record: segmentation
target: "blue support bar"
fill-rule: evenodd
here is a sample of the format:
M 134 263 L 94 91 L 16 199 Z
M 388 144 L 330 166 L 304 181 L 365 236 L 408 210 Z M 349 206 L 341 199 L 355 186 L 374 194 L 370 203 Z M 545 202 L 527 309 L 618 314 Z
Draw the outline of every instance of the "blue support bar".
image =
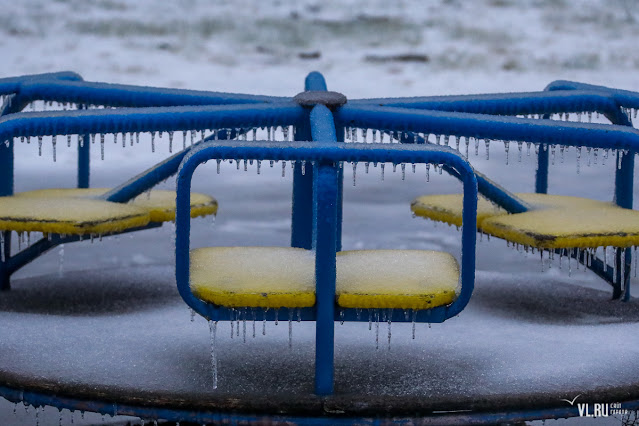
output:
M 290 98 L 281 97 L 249 95 L 202 91 L 125 85 L 94 82 L 59 81 L 36 79 L 14 85 L 22 97 L 28 102 L 34 100 L 45 100 L 83 104 L 89 104 L 119 107 L 157 107 L 164 106 L 249 104 L 270 103 L 284 101 L 289 102 Z
M 78 147 L 77 145 L 78 153 L 77 160 L 78 164 L 77 171 L 77 188 L 89 188 L 90 184 L 90 137 L 88 134 L 78 135 Z M 80 109 L 85 109 L 85 106 L 81 106 Z
M 13 138 L 8 138 L 0 142 L 0 196 L 6 196 L 13 195 L 14 187 L 14 163 Z
M 313 187 L 314 166 L 309 163 L 305 165 L 303 174 L 301 164 L 296 163 L 294 167 L 293 180 L 292 217 L 291 242 L 291 247 L 296 247 L 308 249 L 312 248 L 312 231 Z M 327 87 L 323 76 L 318 72 L 310 72 L 305 79 L 305 91 L 326 91 Z M 310 117 L 308 117 L 296 128 L 295 135 L 295 141 L 304 141 L 317 140 L 312 137 L 311 130 Z
M 305 164 L 305 169 L 303 174 L 301 164 L 296 163 L 294 167 L 293 174 L 292 205 L 291 240 L 291 247 L 297 247 L 307 249 L 312 248 L 312 216 L 313 194 L 313 172 L 314 166 L 309 163 Z M 307 141 L 312 140 L 310 125 L 307 112 L 307 118 L 296 127 L 295 136 L 295 141 Z
M 548 194 L 548 183 L 549 161 L 549 150 L 547 144 L 543 144 L 539 147 L 539 151 L 537 155 L 537 166 L 535 184 L 535 192 L 541 194 Z
M 316 320 L 315 393 L 319 395 L 329 395 L 333 393 L 334 371 L 334 332 L 336 277 L 337 196 L 337 166 L 329 162 L 318 163 L 315 174 L 314 210 L 314 248 L 316 252 L 315 269 L 316 291 Z

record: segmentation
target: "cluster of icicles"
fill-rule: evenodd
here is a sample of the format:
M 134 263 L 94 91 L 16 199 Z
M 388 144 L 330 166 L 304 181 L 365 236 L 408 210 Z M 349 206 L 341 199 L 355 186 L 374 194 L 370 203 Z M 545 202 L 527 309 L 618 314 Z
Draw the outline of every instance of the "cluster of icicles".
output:
M 100 133 L 84 135 L 55 135 L 21 136 L 13 138 L 14 145 L 18 142 L 30 144 L 32 141 L 38 145 L 38 155 L 42 156 L 44 145 L 50 143 L 52 150 L 52 156 L 54 163 L 57 159 L 57 151 L 59 142 L 65 143 L 69 149 L 73 144 L 81 148 L 88 144 L 93 145 L 100 143 L 101 160 L 105 160 L 105 147 L 110 142 L 119 145 L 123 148 L 139 144 L 141 137 L 150 137 L 151 152 L 155 154 L 157 144 L 161 142 L 164 138 L 168 139 L 168 152 L 173 154 L 174 143 L 181 145 L 182 149 L 192 145 L 197 141 L 208 138 L 214 140 L 241 140 L 246 141 L 250 140 L 283 141 L 292 141 L 294 137 L 295 126 L 284 126 L 271 126 L 248 129 L 236 128 L 168 131 L 136 132 Z M 11 146 L 10 140 L 5 140 L 5 147 Z
M 231 319 L 229 322 L 231 340 L 235 337 L 240 338 L 240 333 L 245 344 L 248 333 L 255 339 L 258 334 L 258 322 L 261 322 L 261 334 L 266 335 L 267 313 L 270 308 L 231 308 Z M 387 323 L 387 349 L 391 350 L 392 326 L 392 320 L 395 309 L 362 309 L 356 308 L 356 317 L 358 321 L 368 319 L 368 330 L 375 329 L 376 350 L 380 348 L 380 324 Z M 211 361 L 213 388 L 217 388 L 218 378 L 217 345 L 216 341 L 217 337 L 218 321 L 208 320 L 209 325 L 211 348 Z M 288 314 L 288 345 L 291 350 L 293 343 L 293 322 L 301 322 L 301 309 L 287 308 Z M 404 320 L 412 322 L 412 339 L 416 338 L 416 326 L 417 310 L 403 310 Z M 344 310 L 339 309 L 340 325 L 344 325 Z M 279 309 L 275 309 L 275 326 L 279 324 Z M 191 310 L 191 321 L 195 320 L 195 311 Z M 261 318 L 258 318 L 258 311 L 262 312 Z M 432 327 L 429 322 L 428 327 Z
M 470 148 L 473 147 L 475 156 L 479 156 L 481 147 L 483 147 L 486 160 L 490 160 L 490 145 L 496 143 L 502 143 L 506 156 L 506 165 L 510 164 L 510 148 L 516 144 L 518 152 L 517 157 L 518 162 L 522 161 L 525 146 L 526 156 L 530 156 L 533 145 L 535 155 L 539 154 L 540 150 L 548 150 L 552 165 L 555 165 L 557 155 L 563 164 L 567 154 L 571 149 L 575 150 L 577 175 L 580 173 L 582 158 L 585 150 L 587 166 L 600 164 L 605 165 L 608 158 L 617 154 L 617 167 L 621 168 L 623 156 L 628 155 L 630 150 L 624 149 L 619 149 L 580 147 L 558 144 L 544 144 L 519 141 L 497 140 L 451 135 L 444 135 L 415 132 L 411 133 L 398 131 L 381 131 L 373 129 L 359 128 L 344 128 L 346 142 L 383 143 L 398 143 L 402 142 L 417 143 L 424 140 L 429 144 L 449 147 L 456 150 L 467 158 L 469 157 Z
M 625 247 L 601 246 L 597 247 L 583 248 L 541 249 L 517 243 L 506 241 L 507 246 L 513 248 L 517 251 L 526 255 L 537 255 L 540 259 L 542 272 L 555 266 L 560 269 L 567 268 L 570 277 L 574 263 L 577 270 L 583 265 L 584 271 L 591 267 L 593 262 L 597 260 L 602 262 L 603 272 L 607 272 L 610 268 L 613 275 L 613 283 L 620 281 L 623 289 L 623 284 L 627 281 L 626 268 L 621 268 L 618 272 L 616 259 L 619 255 L 621 265 L 630 264 L 630 259 L 626 259 L 626 254 L 629 249 L 632 253 L 632 258 L 633 264 L 631 269 L 634 270 L 634 277 L 637 277 L 638 258 L 637 253 L 638 246 Z M 483 240 L 484 234 L 489 241 L 491 235 L 485 234 L 480 231 L 480 242 Z
M 117 404 L 113 403 L 111 408 L 108 413 L 97 413 L 89 411 L 81 410 L 64 409 L 55 407 L 50 408 L 57 409 L 59 416 L 59 426 L 72 424 L 76 424 L 80 419 L 83 423 L 92 419 L 96 423 L 101 416 L 101 423 L 105 424 L 110 419 L 119 415 L 129 415 L 127 414 L 119 414 Z M 50 425 L 49 421 L 41 418 L 44 417 L 45 406 L 34 406 L 23 400 L 21 402 L 13 404 L 13 414 L 15 418 L 21 417 L 24 415 L 32 416 L 32 425 L 40 426 L 42 420 L 43 424 Z M 137 424 L 143 426 L 148 425 L 158 426 L 158 419 L 153 419 L 147 420 L 143 419 L 139 419 Z M 21 406 L 24 408 L 24 414 L 20 414 Z M 181 422 L 176 422 L 175 425 L 179 426 Z M 129 424 L 135 424 L 137 423 L 126 423 Z

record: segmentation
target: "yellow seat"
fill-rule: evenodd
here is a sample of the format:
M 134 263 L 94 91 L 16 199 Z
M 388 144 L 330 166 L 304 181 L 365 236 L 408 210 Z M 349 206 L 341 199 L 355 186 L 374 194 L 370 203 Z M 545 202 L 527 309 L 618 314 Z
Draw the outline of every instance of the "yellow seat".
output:
M 541 194 L 520 193 L 516 195 L 532 206 L 531 210 L 523 213 L 509 214 L 501 208 L 495 207 L 481 196 L 478 205 L 478 230 L 488 234 L 516 243 L 541 249 L 572 248 L 593 248 L 603 246 L 627 247 L 639 245 L 639 212 L 622 208 L 610 203 L 575 197 Z M 416 215 L 456 225 L 461 225 L 462 205 L 462 195 L 450 195 L 422 196 L 413 201 L 411 208 Z
M 103 201 L 77 198 L 50 198 L 9 196 L 0 198 L 0 230 L 22 232 L 37 232 L 59 234 L 105 234 L 119 232 L 129 228 L 143 226 L 149 223 L 150 219 L 148 211 L 140 207 Z
M 195 296 L 202 300 L 226 307 L 293 308 L 311 307 L 315 305 L 314 253 L 305 249 L 278 247 L 211 247 L 191 250 L 190 285 Z M 456 298 L 459 278 L 459 268 L 453 256 L 442 252 L 413 250 L 368 250 L 364 251 L 347 251 L 338 253 L 337 268 L 336 296 L 338 305 L 345 308 L 373 308 L 424 309 L 449 304 Z
M 0 231 L 37 232 L 56 234 L 85 235 L 92 234 L 98 235 L 121 232 L 127 229 L 144 226 L 151 222 L 161 222 L 175 219 L 175 192 L 160 190 L 151 191 L 149 195 L 143 194 L 128 203 L 116 203 L 90 198 L 104 194 L 109 189 L 101 188 L 91 188 L 89 189 L 49 189 L 30 191 L 0 198 Z M 191 194 L 191 217 L 217 213 L 217 201 L 209 196 L 201 194 Z
M 142 208 L 149 212 L 151 222 L 163 222 L 175 220 L 176 196 L 175 191 L 163 190 L 153 190 L 148 193 L 141 194 L 127 204 Z M 31 197 L 52 199 L 61 198 L 85 198 L 98 197 L 111 189 L 105 188 L 70 188 L 68 189 L 46 189 L 29 191 L 15 194 L 15 197 Z M 217 213 L 218 205 L 217 201 L 213 197 L 203 194 L 191 193 L 191 217 L 195 217 L 204 216 Z

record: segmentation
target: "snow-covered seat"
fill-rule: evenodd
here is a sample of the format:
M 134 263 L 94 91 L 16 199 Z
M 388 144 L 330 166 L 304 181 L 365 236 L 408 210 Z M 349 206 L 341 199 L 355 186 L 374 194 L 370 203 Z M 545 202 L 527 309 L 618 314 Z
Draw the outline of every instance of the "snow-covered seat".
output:
M 309 250 L 285 247 L 209 247 L 192 250 L 190 257 L 190 284 L 193 294 L 201 300 L 221 306 L 232 308 L 244 307 L 259 308 L 300 308 L 315 306 L 315 254 Z M 420 250 L 358 250 L 338 252 L 337 259 L 336 302 L 342 308 L 422 310 L 450 304 L 456 299 L 459 279 L 459 267 L 454 257 L 448 253 Z
M 639 212 L 619 207 L 611 203 L 576 197 L 541 194 L 520 193 L 516 196 L 531 205 L 531 210 L 522 213 L 510 214 L 481 197 L 478 201 L 477 224 L 479 231 L 511 242 L 544 250 L 550 249 L 591 248 L 610 246 L 622 248 L 639 245 Z M 422 196 L 412 201 L 411 208 L 416 215 L 459 226 L 461 225 L 462 205 L 462 195 L 444 195 Z
M 39 232 L 48 234 L 83 235 L 93 234 L 98 235 L 122 232 L 128 229 L 145 226 L 151 222 L 161 222 L 175 220 L 175 191 L 155 190 L 137 197 L 128 203 L 118 203 L 92 198 L 106 193 L 109 189 L 99 188 L 89 189 L 49 189 L 30 191 L 0 198 L 0 231 Z M 191 216 L 195 217 L 217 213 L 217 201 L 208 195 L 200 194 L 191 194 Z

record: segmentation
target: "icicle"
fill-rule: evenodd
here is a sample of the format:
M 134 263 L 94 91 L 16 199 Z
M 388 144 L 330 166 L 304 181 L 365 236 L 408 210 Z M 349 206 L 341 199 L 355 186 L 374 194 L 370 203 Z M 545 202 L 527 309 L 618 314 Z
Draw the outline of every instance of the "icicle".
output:
M 556 145 L 552 144 L 550 147 L 551 155 L 551 164 L 554 165 L 555 165 L 555 155 Z
M 104 160 L 104 156 L 105 140 L 105 134 L 100 134 L 101 153 L 101 160 Z
M 416 310 L 412 310 L 412 339 L 415 340 L 416 330 L 416 322 L 417 312 Z
M 374 129 L 372 131 L 372 143 L 376 143 L 377 135 L 377 131 L 378 130 Z
M 596 166 L 597 163 L 598 155 L 598 148 L 594 148 L 593 151 L 593 162 Z
M 479 138 L 475 138 L 475 156 L 477 156 L 479 152 L 479 142 L 480 142 Z
M 376 308 L 375 310 L 375 318 L 376 326 L 375 324 L 376 331 L 375 329 L 376 337 L 376 350 L 380 349 L 379 348 L 379 327 L 380 317 L 379 312 Z
M 568 264 L 569 276 L 571 276 L 572 270 L 571 262 L 572 256 L 572 249 L 567 249 Z
M 372 311 L 369 307 L 368 312 L 368 320 L 369 324 L 368 328 L 369 332 L 372 328 Z
M 459 153 L 460 151 L 460 143 L 461 137 L 459 136 L 455 136 L 455 141 L 456 149 Z
M 580 165 L 581 151 L 582 147 L 577 147 L 577 155 L 576 162 L 577 174 L 580 174 Z
M 256 312 L 254 308 L 251 308 L 252 322 L 252 337 L 255 338 L 256 336 Z
M 623 155 L 623 151 L 619 150 L 617 156 L 617 169 L 620 170 L 621 170 L 622 166 Z
M 282 175 L 280 176 L 285 177 L 285 171 L 286 165 L 285 161 L 282 161 Z
M 510 164 L 509 163 L 509 141 L 504 141 L 504 147 L 506 155 L 506 165 Z M 488 142 L 486 146 L 487 152 L 486 150 L 487 158 L 486 156 L 487 161 L 489 159 L 488 152 Z
M 440 145 L 440 141 L 441 135 L 435 135 L 436 144 L 439 145 Z
M 53 162 L 56 162 L 57 159 L 56 154 L 56 150 L 57 136 L 55 135 L 53 135 L 52 140 Z
M 216 168 L 217 174 L 220 174 L 221 163 L 221 159 L 217 159 L 216 161 L 217 165 Z
M 560 162 L 563 163 L 564 163 L 564 159 L 565 147 L 564 145 L 560 145 Z
M 64 244 L 60 244 L 59 248 L 58 257 L 59 262 L 58 269 L 58 275 L 61 276 L 64 274 Z
M 591 148 L 589 147 L 586 148 L 587 152 L 587 167 L 590 167 L 591 163 Z
M 249 160 L 245 159 L 243 161 L 243 170 L 246 172 L 248 168 L 248 161 Z
M 257 160 L 257 164 L 256 166 L 258 176 L 261 172 L 261 160 Z
M 276 308 L 275 311 L 275 324 L 277 327 L 279 320 L 279 308 Z
M 292 347 L 292 327 L 294 310 L 291 308 L 289 308 L 288 328 L 288 337 L 289 339 L 288 344 L 290 350 Z
M 289 128 L 288 126 L 283 126 L 282 129 L 283 134 L 283 138 L 286 142 L 288 140 Z
M 531 146 L 531 142 L 526 142 L 527 146 L 527 156 L 530 156 Z
M 263 314 L 262 329 L 262 335 L 266 335 L 266 316 L 268 308 L 267 308 L 263 310 Z
M 431 173 L 429 172 L 430 168 L 430 164 L 429 164 L 424 165 L 426 166 L 426 178 L 428 183 L 430 179 L 429 175 Z
M 621 254 L 621 272 L 620 270 L 621 276 L 621 281 L 620 285 L 622 293 L 625 291 L 625 280 L 626 260 L 626 251 L 624 248 L 620 248 Z
M 392 318 L 392 314 L 393 310 L 389 308 L 387 317 L 388 329 L 388 349 L 390 352 L 391 348 L 391 332 Z
M 587 114 L 588 118 L 588 122 L 591 123 L 592 123 L 592 112 L 590 111 L 589 110 Z
M 370 163 L 369 162 L 365 162 L 365 173 L 368 174 L 369 172 Z
M 212 388 L 217 390 L 218 384 L 218 372 L 217 351 L 216 338 L 217 330 L 217 326 L 218 322 L 209 320 L 209 326 L 211 346 L 211 357 L 212 379 Z
M 172 153 L 173 147 L 173 137 L 174 133 L 173 131 L 169 131 L 168 133 L 169 139 L 169 153 Z
M 305 175 L 306 171 L 306 162 L 307 161 L 303 160 L 301 162 L 301 171 L 302 175 Z
M 412 173 L 415 174 L 416 172 L 416 164 L 414 163 L 411 164 L 412 168 Z
M 405 163 L 401 163 L 402 180 L 403 181 L 405 180 L 406 174 L 406 165 Z
M 155 151 L 155 132 L 152 131 L 151 134 L 151 145 L 152 153 L 156 152 Z
M 353 186 L 356 186 L 356 174 L 357 162 L 352 162 L 353 174 Z
M 470 137 L 467 137 L 465 141 L 465 157 L 468 158 L 469 152 Z
M 246 343 L 246 310 L 243 310 L 242 313 L 243 313 L 242 324 L 243 342 L 244 343 Z
M 39 156 L 42 156 L 42 152 L 43 136 L 39 136 L 37 137 L 38 141 L 38 150 Z
M 523 142 L 519 141 L 518 144 L 518 162 L 521 162 L 522 160 L 522 154 Z
M 67 147 L 70 148 L 71 146 L 71 139 L 72 139 L 71 135 L 67 135 Z
M 381 163 L 380 165 L 381 171 L 381 180 L 384 181 L 384 173 L 385 163 Z
M 603 246 L 603 271 L 606 272 L 607 272 L 607 265 L 608 267 L 607 258 L 608 260 L 607 253 L 607 247 L 605 246 Z
M 352 128 L 351 131 L 351 138 L 352 142 L 357 142 L 357 128 Z
M 613 284 L 617 282 L 617 249 L 614 249 L 613 252 Z
M 489 155 L 490 139 L 485 139 L 485 144 L 486 160 L 489 160 Z

